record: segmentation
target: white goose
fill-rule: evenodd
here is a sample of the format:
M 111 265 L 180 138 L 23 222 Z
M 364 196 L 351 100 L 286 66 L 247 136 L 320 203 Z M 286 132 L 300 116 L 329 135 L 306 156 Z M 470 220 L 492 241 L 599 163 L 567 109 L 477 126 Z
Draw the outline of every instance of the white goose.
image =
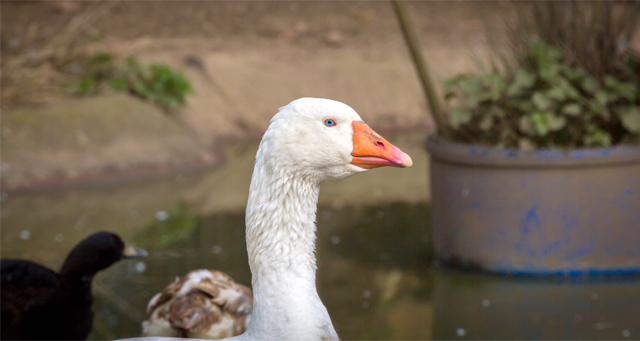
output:
M 313 98 L 301 98 L 282 108 L 273 118 L 261 141 L 251 182 L 246 213 L 246 236 L 254 302 L 251 322 L 245 333 L 229 340 L 339 340 L 328 313 L 317 293 L 315 280 L 316 272 L 315 244 L 316 234 L 315 219 L 320 186 L 323 182 L 347 177 L 373 168 L 385 166 L 409 167 L 413 164 L 411 158 L 372 130 L 351 107 L 337 101 Z M 134 340 L 171 340 L 167 338 L 148 337 Z

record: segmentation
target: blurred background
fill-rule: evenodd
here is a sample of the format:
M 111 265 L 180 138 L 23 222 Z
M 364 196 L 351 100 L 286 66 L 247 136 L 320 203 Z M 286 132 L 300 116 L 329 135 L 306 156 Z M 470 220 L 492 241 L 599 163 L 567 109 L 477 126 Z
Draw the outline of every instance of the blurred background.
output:
M 384 137 L 414 158 L 412 169 L 379 169 L 360 176 L 322 185 L 318 216 L 318 290 L 342 339 L 615 339 L 640 337 L 640 283 L 636 278 L 583 280 L 572 278 L 541 279 L 504 277 L 434 267 L 428 154 L 423 147 L 425 136 L 436 128 L 391 2 L 269 1 L 89 1 L 1 1 L 2 71 L 1 258 L 25 258 L 58 270 L 68 251 L 81 239 L 98 230 L 110 230 L 151 253 L 147 259 L 121 262 L 100 273 L 94 282 L 94 329 L 89 338 L 98 340 L 140 336 L 148 300 L 176 278 L 195 268 L 223 270 L 241 284 L 251 285 L 244 235 L 244 211 L 258 141 L 278 108 L 299 97 L 325 97 L 345 102 Z M 429 2 L 407 3 L 418 39 L 436 85 L 460 73 L 480 71 L 500 46 L 495 40 L 517 16 L 518 5 L 511 2 Z

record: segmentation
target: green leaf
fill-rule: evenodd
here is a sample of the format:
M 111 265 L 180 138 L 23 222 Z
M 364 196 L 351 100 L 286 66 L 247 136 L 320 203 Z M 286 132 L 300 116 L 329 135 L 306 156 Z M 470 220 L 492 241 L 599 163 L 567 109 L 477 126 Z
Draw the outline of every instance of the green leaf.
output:
M 568 68 L 564 73 L 570 81 L 576 82 L 582 79 L 586 74 L 586 73 L 583 69 L 577 68 Z
M 471 77 L 467 74 L 461 74 L 454 77 L 447 79 L 443 82 L 443 88 L 446 90 L 459 86 L 459 83 L 463 80 L 469 77 Z
M 530 99 L 512 99 L 508 101 L 507 102 L 507 106 L 518 110 L 524 113 L 527 113 L 535 110 L 535 107 Z
M 636 85 L 632 83 L 628 82 L 624 82 L 626 83 L 619 83 L 618 87 L 615 88 L 616 93 L 625 98 L 631 101 L 633 101 L 637 98 L 638 94 L 638 89 Z
M 504 91 L 506 88 L 507 84 L 505 80 L 499 75 L 494 73 L 489 73 L 491 74 L 488 74 L 483 77 L 484 81 L 500 91 Z
M 554 86 L 553 88 L 548 91 L 547 91 L 545 95 L 549 98 L 560 102 L 565 100 L 567 98 L 567 94 L 565 90 L 566 89 L 561 86 Z
M 540 136 L 544 136 L 548 134 L 551 130 L 547 121 L 547 116 L 551 113 L 545 112 L 534 112 L 530 117 L 530 118 L 533 123 L 536 135 Z
M 563 101 L 567 99 L 571 99 L 575 100 L 584 98 L 580 92 L 573 86 L 571 82 L 564 78 L 560 78 L 554 86 L 548 93 L 549 96 L 554 99 L 559 101 Z
M 583 89 L 587 92 L 591 94 L 595 94 L 600 90 L 600 86 L 597 81 L 593 78 L 589 76 L 588 76 L 583 79 L 582 84 L 581 84 Z
M 545 42 L 539 39 L 534 39 L 529 42 L 530 54 L 536 65 L 544 67 L 550 65 L 558 63 L 561 56 L 561 52 L 557 49 L 552 47 Z
M 506 81 L 499 75 L 494 73 L 490 73 L 482 76 L 482 80 L 485 85 L 485 87 L 490 94 L 490 99 L 495 102 L 499 100 L 502 96 L 502 93 L 506 90 L 507 86 Z
M 586 128 L 587 128 L 587 133 L 583 139 L 583 143 L 587 146 L 607 146 L 611 145 L 612 141 L 611 135 L 607 132 L 601 129 L 593 124 L 588 124 Z
M 562 116 L 558 116 L 551 113 L 549 113 L 546 117 L 547 125 L 550 131 L 558 131 L 565 127 L 566 123 L 566 118 Z
M 494 121 L 493 117 L 491 116 L 486 115 L 482 117 L 479 124 L 479 128 L 484 131 L 488 131 L 493 127 Z
M 625 109 L 620 115 L 621 122 L 624 128 L 631 132 L 636 134 L 640 134 L 640 108 L 635 106 Z
M 444 99 L 448 101 L 456 97 L 456 93 L 452 91 L 446 91 L 444 95 Z
M 560 66 L 559 64 L 550 64 L 540 68 L 539 72 L 540 78 L 552 84 L 556 82 L 559 76 Z
M 583 97 L 581 93 L 574 87 L 569 84 L 568 86 L 564 88 L 565 93 L 567 98 L 574 100 L 582 99 Z
M 499 118 L 504 118 L 506 114 L 504 110 L 498 105 L 491 105 L 487 111 L 487 115 Z
M 518 140 L 518 147 L 521 149 L 525 151 L 532 151 L 536 149 L 536 146 L 534 142 L 527 138 L 522 138 Z
M 491 92 L 477 92 L 475 93 L 468 93 L 466 98 L 468 102 L 470 108 L 476 108 L 481 103 L 483 103 L 491 101 L 493 97 Z
M 458 107 L 453 109 L 450 115 L 450 125 L 455 129 L 459 128 L 461 125 L 466 124 L 470 122 L 472 118 L 472 112 L 463 108 Z
M 535 92 L 532 97 L 532 101 L 535 106 L 537 109 L 542 111 L 547 110 L 551 108 L 553 104 L 553 101 L 540 92 Z
M 521 116 L 519 122 L 519 129 L 521 133 L 531 136 L 535 135 L 536 130 L 533 121 L 527 116 Z
M 635 99 L 637 95 L 638 90 L 636 85 L 630 82 L 622 82 L 610 75 L 607 75 L 604 80 L 605 86 L 609 90 L 618 97 L 623 97 L 631 101 Z
M 90 63 L 108 63 L 113 61 L 113 55 L 110 54 L 106 52 L 101 51 L 97 51 L 91 56 L 87 58 L 87 62 Z
M 111 88 L 118 91 L 122 91 L 127 90 L 128 86 L 128 85 L 125 79 L 123 78 L 115 78 L 117 79 L 113 79 L 110 83 Z
M 513 82 L 508 88 L 507 93 L 510 96 L 515 96 L 519 95 L 523 91 L 529 89 L 534 85 L 536 80 L 536 76 L 532 73 L 524 69 L 520 69 L 516 71 Z
M 500 129 L 500 139 L 503 141 L 505 141 L 512 137 L 518 136 L 516 135 L 518 134 L 514 131 L 508 128 L 503 128 L 505 129 Z
M 597 101 L 593 100 L 595 101 L 590 101 L 586 102 L 587 106 L 588 109 L 590 113 L 609 120 L 610 114 L 608 110 L 607 107 L 603 106 Z
M 550 130 L 545 119 L 538 116 L 532 117 L 532 119 L 534 126 L 534 127 L 536 135 L 540 136 L 544 136 L 548 134 Z
M 99 89 L 97 84 L 94 78 L 87 77 L 82 79 L 77 83 L 75 87 L 75 91 L 77 94 L 84 95 L 93 95 L 97 94 Z
M 610 100 L 612 99 L 610 95 L 605 91 L 598 91 L 595 95 L 595 100 L 599 105 L 603 106 L 603 107 L 607 105 Z
M 569 116 L 577 116 L 581 113 L 581 109 L 580 105 L 575 103 L 565 105 L 562 109 L 562 113 Z
M 479 79 L 475 77 L 471 78 L 469 78 L 464 80 L 460 83 L 460 87 L 465 93 L 470 94 L 476 94 L 482 92 L 483 88 L 481 83 Z
M 614 77 L 610 75 L 606 75 L 604 79 L 604 86 L 610 89 L 614 89 L 619 83 L 619 81 Z
M 608 103 L 615 97 L 604 91 L 598 91 L 595 96 L 594 100 L 590 102 L 594 110 L 594 113 L 601 117 L 605 119 L 609 119 L 610 115 L 609 111 L 607 107 Z

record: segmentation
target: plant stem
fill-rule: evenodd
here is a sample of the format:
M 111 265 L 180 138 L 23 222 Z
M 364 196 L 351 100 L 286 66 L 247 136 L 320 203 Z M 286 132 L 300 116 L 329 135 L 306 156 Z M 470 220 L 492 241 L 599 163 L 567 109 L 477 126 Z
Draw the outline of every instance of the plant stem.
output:
M 418 73 L 429 106 L 433 117 L 439 129 L 438 134 L 445 138 L 449 138 L 451 135 L 447 124 L 434 86 L 429 76 L 427 64 L 423 57 L 419 46 L 418 41 L 409 16 L 403 2 L 399 0 L 391 0 L 406 42 L 410 50 L 413 61 Z

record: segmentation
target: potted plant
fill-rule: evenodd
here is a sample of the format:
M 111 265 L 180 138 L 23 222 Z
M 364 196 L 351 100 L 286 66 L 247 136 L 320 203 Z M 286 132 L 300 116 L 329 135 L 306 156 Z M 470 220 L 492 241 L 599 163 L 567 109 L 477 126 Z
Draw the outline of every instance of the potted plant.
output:
M 459 75 L 445 82 L 445 96 L 451 107 L 446 123 L 439 122 L 439 134 L 429 137 L 426 144 L 431 160 L 432 204 L 435 256 L 442 263 L 506 274 L 545 275 L 578 275 L 640 272 L 640 73 L 632 60 L 618 48 L 620 39 L 635 28 L 637 16 L 630 3 L 562 3 L 544 2 L 526 7 L 533 31 L 516 30 L 517 44 L 512 44 L 515 58 L 490 72 L 479 75 Z

